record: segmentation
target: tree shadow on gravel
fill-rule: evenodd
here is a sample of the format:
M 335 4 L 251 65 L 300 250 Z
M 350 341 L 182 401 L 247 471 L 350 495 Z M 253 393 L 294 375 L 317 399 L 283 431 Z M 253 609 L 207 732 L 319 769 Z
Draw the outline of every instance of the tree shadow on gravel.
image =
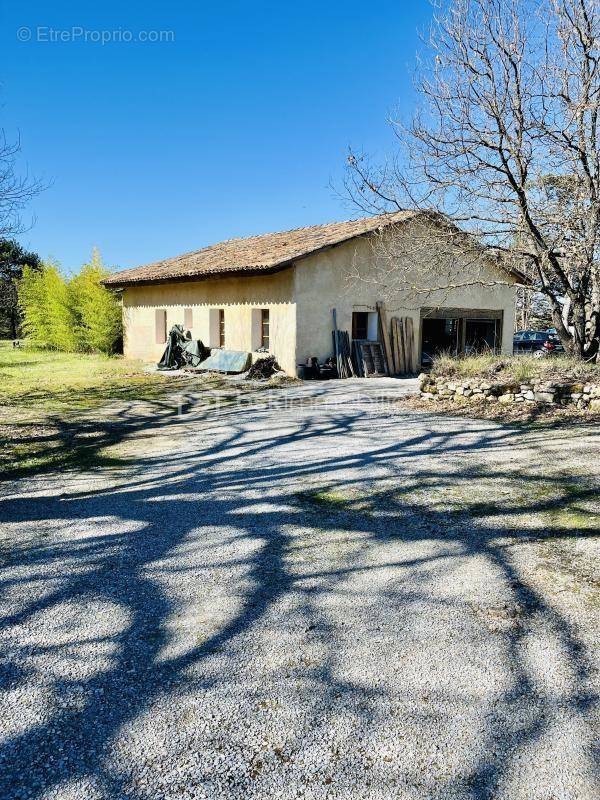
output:
M 469 426 L 469 440 L 457 421 L 440 429 L 419 427 L 418 416 L 398 416 L 395 435 L 370 439 L 370 446 L 344 453 L 340 447 L 348 437 L 366 436 L 362 408 L 328 416 L 308 410 L 301 419 L 283 420 L 275 432 L 272 412 L 228 410 L 198 413 L 193 424 L 203 430 L 202 444 L 136 459 L 136 465 L 115 473 L 116 484 L 91 488 L 68 482 L 62 494 L 44 491 L 44 484 L 2 501 L 2 517 L 13 525 L 27 522 L 32 536 L 5 550 L 1 590 L 10 610 L 0 618 L 0 634 L 4 642 L 0 680 L 16 697 L 40 681 L 50 700 L 5 738 L 0 756 L 0 798 L 38 798 L 67 783 L 90 780 L 101 798 L 146 797 L 131 775 L 113 766 L 113 746 L 121 731 L 161 699 L 185 692 L 206 691 L 227 680 L 227 661 L 283 600 L 294 597 L 309 636 L 318 636 L 326 656 L 297 667 L 312 690 L 308 704 L 332 704 L 359 697 L 363 724 L 385 724 L 378 711 L 382 689 L 340 678 L 337 662 L 339 630 L 321 609 L 320 597 L 343 590 L 349 577 L 393 569 L 398 573 L 387 598 L 392 610 L 406 574 L 414 579 L 397 610 L 405 626 L 415 625 L 422 603 L 433 602 L 427 571 L 435 568 L 452 580 L 456 560 L 481 559 L 505 584 L 518 622 L 500 634 L 506 685 L 478 734 L 480 746 L 456 784 L 440 786 L 429 797 L 494 797 L 519 754 L 549 732 L 557 702 L 538 680 L 525 654 L 530 629 L 541 627 L 560 650 L 571 679 L 559 707 L 588 725 L 589 740 L 579 744 L 591 757 L 591 710 L 596 706 L 589 655 L 575 628 L 518 572 L 505 539 L 573 535 L 569 529 L 526 531 L 505 522 L 512 515 L 544 513 L 561 501 L 551 494 L 501 508 L 502 524 L 493 524 L 494 510 L 474 505 L 455 513 L 423 507 L 411 494 L 415 486 L 434 484 L 440 490 L 462 480 L 504 480 L 503 470 L 482 461 L 475 476 L 465 458 L 518 445 L 519 432 L 486 424 Z M 211 569 L 221 575 L 232 569 L 241 576 L 235 613 L 199 642 L 190 635 L 183 652 L 171 652 L 171 625 L 186 601 L 168 588 L 183 573 L 196 576 L 199 594 Z M 364 490 L 364 475 L 369 475 L 369 508 L 309 509 L 297 489 L 344 486 Z M 75 673 L 46 671 L 40 661 L 70 657 L 78 664 L 78 648 L 106 648 L 106 654 Z M 289 531 L 300 525 L 319 533 L 311 556 L 297 565 L 299 539 Z M 145 423 L 149 437 L 167 429 L 177 433 L 177 423 L 167 416 Z M 325 555 L 327 548 L 338 548 L 340 530 L 357 542 L 341 559 Z M 394 558 L 381 563 L 370 560 L 377 548 L 397 543 Z M 124 419 L 122 427 L 112 425 L 111 443 L 139 428 Z M 118 609 L 118 630 L 104 629 L 97 617 Z M 57 638 L 36 640 L 36 629 L 49 619 Z M 423 554 L 410 560 L 403 557 L 403 544 L 424 544 Z M 71 609 L 75 615 L 70 639 L 61 628 L 61 617 Z M 315 454 L 298 452 L 307 441 L 316 442 Z M 222 528 L 228 530 L 225 556 L 218 538 Z M 529 708 L 526 723 L 519 722 L 522 705 Z M 325 725 L 315 709 L 314 728 Z M 465 613 L 465 603 L 455 601 L 457 613 Z M 262 502 L 267 507 L 256 513 L 251 505 Z M 398 478 L 398 488 L 390 494 L 389 483 Z M 182 554 L 203 557 L 199 565 Z M 257 774 L 248 764 L 247 782 Z

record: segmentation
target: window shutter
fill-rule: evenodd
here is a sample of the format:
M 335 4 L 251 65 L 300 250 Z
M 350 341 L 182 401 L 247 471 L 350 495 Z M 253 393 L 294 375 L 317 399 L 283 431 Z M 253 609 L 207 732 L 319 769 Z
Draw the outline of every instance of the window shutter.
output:
M 156 309 L 155 314 L 155 328 L 156 344 L 164 344 L 167 339 L 167 327 L 166 310 L 162 309 Z
M 190 308 L 184 308 L 184 328 L 188 329 L 192 329 L 193 325 L 193 310 Z

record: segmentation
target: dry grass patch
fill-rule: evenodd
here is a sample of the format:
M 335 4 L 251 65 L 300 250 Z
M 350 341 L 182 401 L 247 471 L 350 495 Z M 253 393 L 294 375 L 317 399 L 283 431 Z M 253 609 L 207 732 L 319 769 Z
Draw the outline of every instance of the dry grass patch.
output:
M 600 365 L 571 358 L 567 356 L 556 356 L 540 358 L 529 356 L 509 356 L 485 355 L 456 358 L 448 355 L 441 355 L 434 358 L 431 374 L 438 377 L 487 378 L 499 383 L 525 383 L 534 379 L 552 381 L 600 383 Z

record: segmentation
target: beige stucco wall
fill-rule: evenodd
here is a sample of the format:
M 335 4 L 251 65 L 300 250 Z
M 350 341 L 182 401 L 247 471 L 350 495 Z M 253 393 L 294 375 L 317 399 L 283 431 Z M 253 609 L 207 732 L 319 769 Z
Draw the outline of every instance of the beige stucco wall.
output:
M 295 338 L 296 324 L 296 308 L 293 299 L 293 268 L 272 275 L 254 276 L 243 278 L 220 278 L 199 281 L 131 287 L 123 290 L 123 309 L 125 336 L 124 349 L 126 357 L 158 362 L 165 345 L 155 343 L 155 309 L 165 309 L 167 313 L 167 331 L 174 324 L 184 324 L 184 308 L 191 308 L 193 316 L 192 336 L 201 340 L 208 346 L 217 346 L 218 342 L 211 339 L 211 332 L 214 338 L 214 322 L 211 329 L 211 309 L 223 308 L 225 312 L 225 348 L 233 350 L 252 351 L 257 342 L 257 312 L 263 308 L 269 308 L 270 336 L 270 352 L 276 356 L 282 368 L 291 374 L 295 374 L 296 362 Z
M 297 353 L 299 364 L 311 355 L 323 359 L 332 354 L 332 309 L 336 307 L 338 328 L 352 332 L 352 311 L 374 311 L 376 302 L 383 299 L 381 285 L 351 278 L 356 264 L 360 265 L 360 274 L 368 277 L 368 266 L 374 257 L 373 245 L 369 239 L 363 238 L 339 245 L 303 260 L 297 267 L 294 277 L 294 295 L 296 299 L 298 324 Z M 388 317 L 413 317 L 415 368 L 420 364 L 421 320 L 420 307 L 433 307 L 437 305 L 449 308 L 503 310 L 502 353 L 512 354 L 515 290 L 514 286 L 497 284 L 492 286 L 474 286 L 426 296 L 420 302 L 410 301 L 400 291 L 385 298 Z M 505 281 L 508 277 L 491 267 L 488 277 Z M 419 248 L 425 254 L 426 248 Z
M 511 285 L 483 285 L 489 278 L 506 282 L 507 276 L 492 266 L 486 267 L 481 284 L 411 299 L 401 291 L 384 294 L 380 282 L 368 280 L 375 257 L 371 239 L 361 238 L 333 247 L 302 260 L 293 267 L 272 275 L 225 278 L 129 288 L 123 292 L 126 356 L 157 362 L 165 346 L 155 343 L 155 310 L 162 307 L 167 313 L 167 331 L 175 323 L 184 324 L 184 308 L 191 308 L 193 313 L 192 336 L 215 348 L 215 309 L 225 308 L 226 349 L 251 351 L 256 347 L 259 309 L 268 307 L 270 314 L 270 349 L 286 372 L 295 376 L 297 364 L 314 355 L 323 360 L 332 354 L 332 309 L 336 307 L 338 328 L 352 332 L 352 311 L 374 311 L 378 300 L 385 299 L 388 317 L 413 317 L 415 369 L 420 365 L 421 307 L 497 310 L 503 312 L 502 352 L 512 354 L 515 288 Z M 431 249 L 420 225 L 414 232 L 421 245 L 414 250 L 411 267 L 416 273 L 425 273 L 426 267 L 418 258 L 428 259 Z M 465 280 L 469 268 L 454 253 L 447 258 L 449 271 Z M 366 280 L 352 280 L 351 275 L 357 267 Z

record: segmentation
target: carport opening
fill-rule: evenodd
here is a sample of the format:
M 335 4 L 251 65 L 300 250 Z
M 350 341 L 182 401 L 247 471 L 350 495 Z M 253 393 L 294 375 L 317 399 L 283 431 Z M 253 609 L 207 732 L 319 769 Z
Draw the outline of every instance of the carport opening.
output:
M 423 309 L 421 320 L 421 362 L 424 367 L 429 366 L 436 355 L 446 354 L 456 357 L 462 355 L 473 355 L 483 353 L 497 353 L 501 352 L 502 330 L 502 311 L 489 310 L 435 309 Z
M 434 356 L 444 353 L 448 353 L 452 355 L 457 355 L 459 351 L 459 319 L 431 319 L 427 318 L 422 320 L 422 360 L 426 360 L 430 362 Z
M 500 343 L 498 337 L 499 320 L 485 319 L 468 319 L 464 321 L 466 325 L 465 342 L 465 350 L 466 354 L 473 354 L 489 352 L 495 353 L 498 352 Z

